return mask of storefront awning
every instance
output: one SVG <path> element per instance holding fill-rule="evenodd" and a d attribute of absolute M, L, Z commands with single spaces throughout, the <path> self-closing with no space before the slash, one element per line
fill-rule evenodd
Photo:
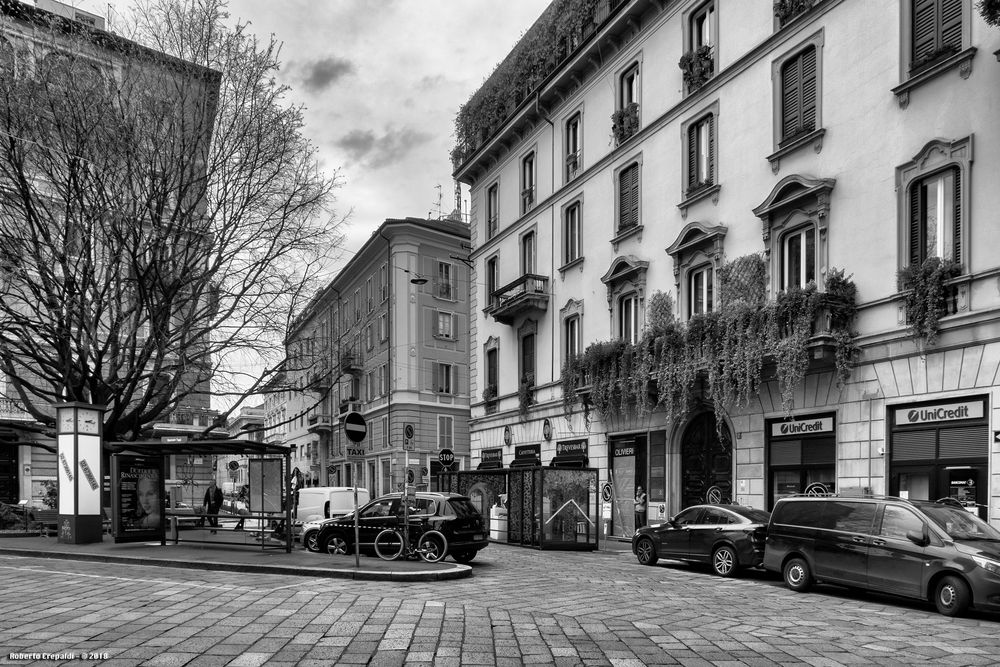
<path fill-rule="evenodd" d="M 550 466 L 556 468 L 571 468 L 576 469 L 587 468 L 589 465 L 589 458 L 585 455 L 576 455 L 554 456 L 550 463 Z"/>
<path fill-rule="evenodd" d="M 502 469 L 503 467 L 502 461 L 483 461 L 477 466 L 477 470 L 494 469 Z"/>

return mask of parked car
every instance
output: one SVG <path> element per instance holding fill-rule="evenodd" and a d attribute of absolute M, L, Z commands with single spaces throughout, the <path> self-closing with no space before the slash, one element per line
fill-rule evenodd
<path fill-rule="evenodd" d="M 736 505 L 698 505 L 687 508 L 665 523 L 638 528 L 632 540 L 632 550 L 641 565 L 654 565 L 662 558 L 711 564 L 713 572 L 724 577 L 732 576 L 741 568 L 760 566 L 763 559 L 765 532 L 769 517 L 767 511 Z"/>
<path fill-rule="evenodd" d="M 355 489 L 351 487 L 308 487 L 298 490 L 298 502 L 293 519 L 293 537 L 297 539 L 301 535 L 302 543 L 309 551 L 318 551 L 319 547 L 316 538 L 323 519 L 336 518 L 354 511 L 355 505 Z M 370 498 L 368 489 L 358 487 L 357 492 L 357 500 L 359 508 L 369 502 Z"/>
<path fill-rule="evenodd" d="M 480 550 L 488 546 L 487 526 L 482 516 L 466 496 L 451 493 L 417 492 L 414 503 L 409 510 L 410 517 L 424 523 L 428 528 L 440 531 L 448 541 L 448 555 L 458 562 L 465 563 L 472 561 Z M 402 516 L 401 494 L 395 493 L 380 497 L 360 508 L 358 516 L 359 533 L 358 544 L 362 553 L 374 553 L 374 539 L 383 529 L 398 526 Z M 322 521 L 316 539 L 319 549 L 332 554 L 354 554 L 354 512 L 341 517 Z"/>
<path fill-rule="evenodd" d="M 942 615 L 959 616 L 971 606 L 983 610 L 1000 611 L 1000 532 L 950 498 L 935 502 L 882 497 L 796 497 L 779 499 L 772 512 L 766 542 L 764 565 L 767 570 L 781 573 L 788 588 L 802 592 L 818 581 L 931 601 Z"/>

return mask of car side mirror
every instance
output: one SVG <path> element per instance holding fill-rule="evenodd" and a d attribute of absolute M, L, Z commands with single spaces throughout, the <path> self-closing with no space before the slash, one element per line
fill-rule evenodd
<path fill-rule="evenodd" d="M 921 531 L 907 531 L 906 536 L 908 539 L 919 546 L 923 547 L 928 545 L 930 541 L 926 528 Z"/>

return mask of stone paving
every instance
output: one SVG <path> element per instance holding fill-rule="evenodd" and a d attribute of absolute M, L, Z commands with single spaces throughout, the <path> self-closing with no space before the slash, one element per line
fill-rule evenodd
<path fill-rule="evenodd" d="M 720 579 L 701 569 L 672 563 L 642 568 L 628 552 L 566 553 L 492 545 L 475 560 L 472 578 L 427 582 L 356 581 L 273 574 L 235 573 L 0 556 L 0 664 L 205 665 L 440 665 L 446 667 L 482 665 L 747 665 L 1000 665 L 1000 617 L 974 613 L 960 620 L 939 616 L 929 605 L 827 587 L 802 595 L 786 590 L 775 577 L 756 571 L 736 579 Z M 56 659 L 23 657 L 16 654 L 57 654 Z M 85 659 L 88 651 L 100 659 Z"/>

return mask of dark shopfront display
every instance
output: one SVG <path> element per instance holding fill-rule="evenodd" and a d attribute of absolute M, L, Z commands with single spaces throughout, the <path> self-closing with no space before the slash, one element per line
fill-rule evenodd
<path fill-rule="evenodd" d="M 970 511 L 986 521 L 988 498 L 988 459 L 990 438 L 986 397 L 978 396 L 970 398 L 956 398 L 948 401 L 889 407 L 891 428 L 890 439 L 890 494 L 916 500 L 935 500 L 946 497 L 954 498 Z"/>
<path fill-rule="evenodd" d="M 768 507 L 773 508 L 775 502 L 782 497 L 803 493 L 813 495 L 836 492 L 836 421 L 834 412 L 820 415 L 800 416 L 793 420 L 770 420 L 766 422 L 769 492 Z"/>
<path fill-rule="evenodd" d="M 597 469 L 566 469 L 547 467 L 524 467 L 502 470 L 480 470 L 443 473 L 440 480 L 442 490 L 468 495 L 476 488 L 489 488 L 496 494 L 504 484 L 508 495 L 507 540 L 509 544 L 545 549 L 576 550 L 595 550 L 598 546 L 598 515 L 600 502 L 597 489 L 598 473 Z"/>

